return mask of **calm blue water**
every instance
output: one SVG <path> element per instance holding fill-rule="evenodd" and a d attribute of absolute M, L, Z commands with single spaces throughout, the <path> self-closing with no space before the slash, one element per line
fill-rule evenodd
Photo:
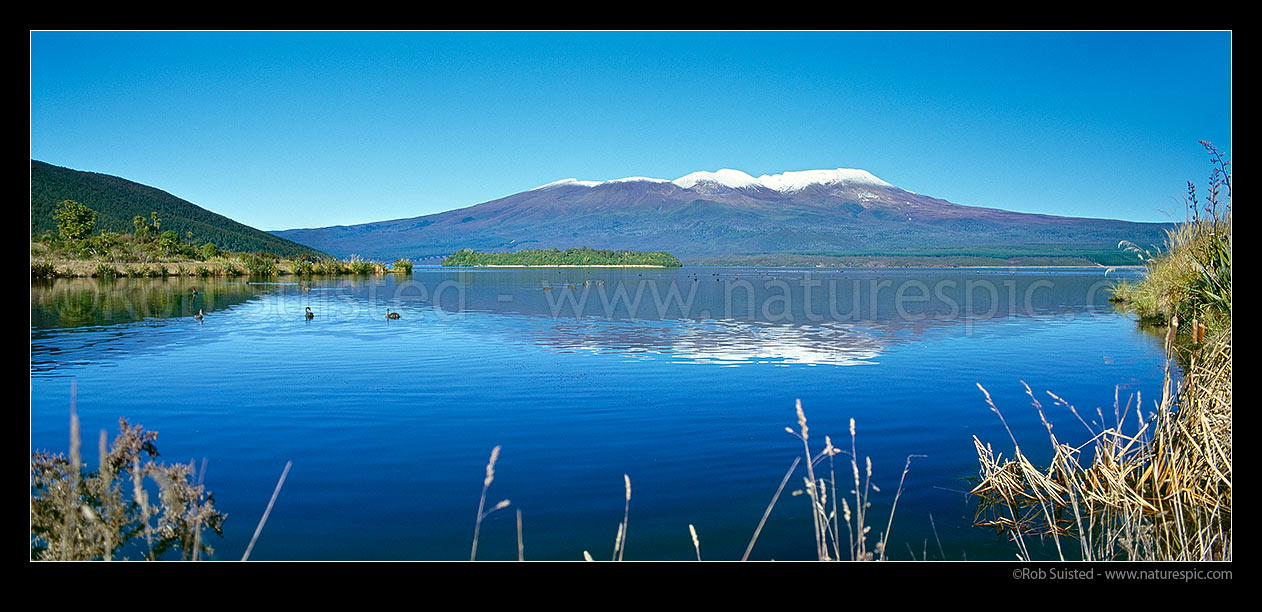
<path fill-rule="evenodd" d="M 1046 455 L 1048 439 L 1021 381 L 1029 384 L 1066 442 L 1085 438 L 1086 428 L 1045 393 L 1052 390 L 1086 417 L 1113 422 L 1116 396 L 1123 407 L 1139 393 L 1146 412 L 1159 396 L 1165 364 L 1161 343 L 1108 305 L 1106 287 L 1128 271 L 968 269 L 416 269 L 414 276 L 259 283 L 217 279 L 62 280 L 31 285 L 31 448 L 66 452 L 71 385 L 89 450 L 101 428 L 115 435 L 120 416 L 160 433 L 157 445 L 165 461 L 206 461 L 205 483 L 228 518 L 223 538 L 210 537 L 218 559 L 240 559 L 287 460 L 294 464 L 251 559 L 467 559 L 485 467 L 492 446 L 503 447 L 487 501 L 512 500 L 483 523 L 479 559 L 516 559 L 516 509 L 522 513 L 526 559 L 572 560 L 610 557 L 624 506 L 624 473 L 632 480 L 627 559 L 695 559 L 687 525 L 696 525 L 704 559 L 739 559 L 787 467 L 803 448 L 784 428 L 796 426 L 795 399 L 806 408 L 814 451 L 822 449 L 824 434 L 849 449 L 849 419 L 856 420 L 858 454 L 873 460 L 872 538 L 882 533 L 907 457 L 914 454 L 889 538 L 892 558 L 1014 559 L 1015 549 L 990 532 L 970 526 L 974 509 L 965 493 L 978 472 L 973 435 L 1010 456 L 1012 442 L 976 385 L 988 389 L 1028 455 Z M 814 556 L 811 522 L 798 471 L 772 513 L 751 558 L 808 559 Z"/>

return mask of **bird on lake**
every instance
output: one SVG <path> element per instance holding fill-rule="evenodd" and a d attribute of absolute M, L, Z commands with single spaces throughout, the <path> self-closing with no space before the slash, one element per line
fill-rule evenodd
<path fill-rule="evenodd" d="M 399 319 L 401 315 L 397 312 L 391 312 L 389 308 L 387 308 L 387 312 L 386 317 L 388 319 Z"/>
<path fill-rule="evenodd" d="M 199 295 L 199 294 L 198 290 L 194 288 L 194 289 L 191 290 L 191 295 L 195 295 L 193 296 Z"/>
<path fill-rule="evenodd" d="M 204 313 L 203 314 L 203 309 L 199 309 L 199 311 L 197 314 L 193 315 L 193 318 L 199 322 L 199 323 L 203 321 Z"/>
<path fill-rule="evenodd" d="M 311 307 L 307 306 L 305 312 L 305 319 L 310 320 L 314 318 L 314 314 L 310 308 Z"/>

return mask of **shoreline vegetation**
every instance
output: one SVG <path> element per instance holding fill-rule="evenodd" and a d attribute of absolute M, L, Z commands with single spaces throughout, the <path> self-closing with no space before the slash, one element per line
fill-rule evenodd
<path fill-rule="evenodd" d="M 557 268 L 662 268 L 667 266 L 644 264 L 487 264 L 478 266 L 457 266 L 460 267 L 477 267 L 500 268 L 520 268 L 524 267 Z"/>
<path fill-rule="evenodd" d="M 1143 281 L 1117 283 L 1112 299 L 1118 306 L 1140 318 L 1138 324 L 1163 330 L 1167 360 L 1162 397 L 1147 415 L 1139 399 L 1115 400 L 1113 425 L 1106 428 L 1103 413 L 1092 427 L 1065 401 L 1048 390 L 1052 403 L 1069 409 L 1093 435 L 1087 445 L 1075 447 L 1060 442 L 1033 391 L 1025 387 L 1048 433 L 1054 454 L 1046 466 L 1039 467 L 1026 457 L 1014 436 L 1010 459 L 997 454 L 992 446 L 974 437 L 980 464 L 980 483 L 970 492 L 980 500 L 975 524 L 992 528 L 1011 539 L 1023 560 L 1031 560 L 1027 537 L 1051 538 L 1061 559 L 1152 561 L 1231 561 L 1232 457 L 1231 206 L 1230 164 L 1212 144 L 1202 141 L 1213 166 L 1204 203 L 1198 199 L 1194 184 L 1188 182 L 1187 220 L 1168 232 L 1165 247 L 1156 253 L 1121 244 L 1145 258 L 1147 273 Z M 985 389 L 979 386 L 989 406 L 1002 421 L 1004 417 Z M 1182 367 L 1181 381 L 1174 381 L 1172 360 Z"/>
<path fill-rule="evenodd" d="M 1230 163 L 1210 144 L 1203 142 L 1214 166 L 1205 203 L 1188 183 L 1188 220 L 1168 232 L 1165 247 L 1154 253 L 1124 242 L 1121 246 L 1145 261 L 1145 279 L 1114 285 L 1113 301 L 1144 325 L 1162 328 L 1168 357 L 1162 396 L 1147 414 L 1140 400 L 1117 398 L 1111 427 L 1102 411 L 1086 417 L 1049 390 L 1050 402 L 1073 413 L 1092 436 L 1085 445 L 1075 446 L 1061 442 L 1034 391 L 1025 387 L 1050 439 L 1053 457 L 1042 467 L 1030 460 L 1009 428 L 1010 457 L 974 436 L 979 462 L 975 526 L 993 529 L 1013 542 L 1021 560 L 1034 561 L 1030 539 L 1050 540 L 1060 560 L 1231 561 L 1232 452 L 1231 209 Z M 207 529 L 221 535 L 224 515 L 214 508 L 211 494 L 194 481 L 195 466 L 156 464 L 155 434 L 120 421 L 120 434 L 110 449 L 104 431 L 98 439 L 99 469 L 85 469 L 72 402 L 70 457 L 32 452 L 32 559 L 108 559 L 127 552 L 152 560 L 167 552 L 195 561 L 210 550 L 201 537 Z M 264 253 L 226 253 L 185 243 L 167 233 L 153 236 L 160 222 L 137 217 L 135 233 L 91 235 L 91 211 L 67 200 L 58 210 L 60 235 L 32 240 L 32 278 L 66 276 L 161 276 L 176 275 L 381 274 L 412 271 L 412 262 L 401 259 L 389 265 L 359 259 L 307 258 L 287 259 Z M 803 444 L 803 453 L 788 469 L 746 549 L 746 559 L 784 488 L 805 458 L 803 487 L 790 494 L 804 497 L 811 508 L 817 559 L 885 560 L 895 512 L 913 456 L 908 456 L 884 529 L 868 540 L 869 491 L 874 491 L 870 459 L 861 469 L 852 418 L 850 450 L 839 448 L 825 435 L 823 451 L 812 450 L 804 410 L 796 403 L 797 428 L 784 429 Z M 666 252 L 602 251 L 587 248 L 486 254 L 464 249 L 443 260 L 443 266 L 521 267 L 679 267 L 679 260 Z M 509 507 L 509 499 L 484 510 L 499 450 L 496 446 L 488 463 L 473 536 L 471 560 L 476 559 L 480 523 L 490 512 Z M 625 475 L 626 502 L 615 540 L 614 557 L 620 560 L 627 541 L 631 480 Z M 853 475 L 853 487 L 838 485 L 834 456 L 845 455 L 840 469 Z M 159 486 L 161 506 L 152 503 L 143 483 L 147 476 Z M 1002 422 L 1003 414 L 984 387 L 977 385 L 988 406 Z M 702 560 L 702 541 L 688 524 L 697 559 Z M 518 559 L 525 559 L 518 512 Z"/>
<path fill-rule="evenodd" d="M 541 249 L 494 253 L 480 252 L 469 249 L 463 249 L 452 254 L 440 262 L 443 267 L 650 267 L 681 267 L 682 263 L 673 255 L 664 251 L 647 252 L 622 250 L 594 249 L 585 247 L 561 250 L 557 249 Z"/>
<path fill-rule="evenodd" d="M 83 277 L 108 278 L 133 277 L 261 277 L 285 275 L 383 275 L 389 273 L 411 274 L 414 263 L 403 257 L 389 264 L 366 260 L 356 255 L 343 259 L 314 252 L 296 256 L 284 256 L 269 252 L 236 252 L 220 249 L 212 242 L 193 244 L 191 235 L 181 236 L 172 230 L 160 231 L 162 221 L 155 211 L 148 219 L 137 215 L 133 220 L 134 229 L 131 233 L 101 231 L 93 235 L 97 215 L 95 211 L 71 199 L 57 205 L 58 234 L 48 233 L 32 238 L 30 268 L 32 280 Z"/>
<path fill-rule="evenodd" d="M 1106 256 L 1095 252 L 1081 255 L 1029 255 L 1006 252 L 993 254 L 957 252 L 939 254 L 931 253 L 813 254 L 774 254 L 690 257 L 688 265 L 707 266 L 754 267 L 886 267 L 963 268 L 989 267 L 1000 268 L 1090 268 L 1143 266 L 1143 262 L 1135 254 L 1114 249 L 1116 255 Z"/>
<path fill-rule="evenodd" d="M 156 433 L 119 419 L 120 432 L 108 446 L 106 430 L 101 430 L 98 441 L 99 462 L 94 470 L 89 468 L 81 450 L 79 419 L 75 413 L 72 387 L 69 456 L 38 451 L 31 453 L 30 559 L 66 561 L 129 559 L 159 560 L 174 554 L 181 560 L 196 561 L 215 552 L 203 536 L 208 533 L 223 536 L 222 526 L 227 516 L 214 506 L 213 494 L 200 483 L 206 468 L 204 460 L 199 471 L 196 462 L 168 464 L 157 460 Z"/>
<path fill-rule="evenodd" d="M 410 274 L 414 268 L 409 260 L 401 259 L 389 264 L 361 259 L 355 256 L 345 259 L 330 257 L 315 260 L 289 259 L 267 254 L 226 253 L 209 259 L 141 262 L 125 262 L 109 259 L 63 259 L 33 252 L 31 263 L 31 280 L 62 278 L 131 278 L 315 276 Z"/>
<path fill-rule="evenodd" d="M 204 536 L 213 533 L 221 538 L 227 515 L 214 507 L 214 495 L 200 482 L 207 464 L 170 464 L 157 461 L 157 433 L 119 419 L 120 434 L 107 446 L 107 432 L 101 429 L 98 440 L 99 464 L 92 470 L 83 455 L 72 386 L 69 455 L 38 450 L 31 453 L 31 560 L 47 561 L 156 560 L 176 558 L 186 561 L 209 560 L 215 552 Z M 785 432 L 802 444 L 802 454 L 793 460 L 754 529 L 740 561 L 749 560 L 765 524 L 795 473 L 803 476 L 802 488 L 792 490 L 789 497 L 803 497 L 811 508 L 816 559 L 820 561 L 886 561 L 894 517 L 913 458 L 924 455 L 908 455 L 883 528 L 870 536 L 873 526 L 880 528 L 880 516 L 869 522 L 871 493 L 882 491 L 874 482 L 871 457 L 859 459 L 855 419 L 849 421 L 850 449 L 835 446 L 830 436 L 825 434 L 823 449 L 813 450 L 806 418 L 800 399 L 794 403 L 798 428 L 784 427 Z M 476 561 L 482 521 L 490 514 L 513 505 L 505 498 L 487 510 L 486 501 L 502 446 L 493 447 L 487 465 L 473 529 L 470 561 Z M 617 528 L 612 560 L 622 562 L 628 538 L 628 520 L 632 491 L 630 475 L 624 474 L 625 495 L 624 514 Z M 292 466 L 288 461 L 241 560 L 247 561 Z M 521 510 L 517 511 L 517 561 L 526 561 Z M 693 524 L 687 524 L 697 561 L 702 561 L 701 541 Z M 843 486 L 837 476 L 837 464 L 854 478 Z M 582 559 L 593 562 L 591 552 L 583 550 Z"/>

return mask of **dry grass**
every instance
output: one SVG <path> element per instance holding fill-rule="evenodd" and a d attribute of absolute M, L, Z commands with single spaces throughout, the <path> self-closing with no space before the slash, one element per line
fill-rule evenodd
<path fill-rule="evenodd" d="M 871 506 L 868 495 L 881 490 L 872 481 L 872 466 L 870 458 L 863 458 L 864 468 L 861 472 L 855 446 L 855 423 L 850 421 L 851 449 L 848 453 L 834 446 L 830 437 L 826 436 L 824 449 L 814 455 L 811 450 L 809 429 L 800 400 L 795 407 L 800 430 L 785 429 L 802 442 L 807 466 L 803 489 L 792 492 L 794 496 L 804 496 L 811 502 L 816 556 L 820 561 L 843 560 L 885 560 L 894 514 L 914 454 L 908 457 L 884 530 L 874 543 L 870 540 L 871 526 L 867 524 L 867 513 Z M 490 511 L 484 511 L 487 490 L 494 479 L 494 466 L 501 449 L 497 446 L 493 450 L 488 464 L 477 515 L 471 560 L 476 560 L 481 521 L 492 512 L 508 506 L 508 500 L 502 501 Z M 628 538 L 629 509 L 632 490 L 630 477 L 624 473 L 624 515 L 617 527 L 611 560 L 624 561 Z M 741 560 L 748 559 L 768 518 L 787 484 L 804 458 L 797 457 L 787 471 L 758 524 Z M 844 493 L 840 491 L 835 475 L 834 456 L 849 453 L 853 487 Z M 701 562 L 700 539 L 695 525 L 688 524 L 688 531 L 696 559 Z M 520 510 L 517 515 L 518 559 L 524 560 Z M 583 550 L 583 560 L 594 561 L 590 551 Z M 846 540 L 841 537 L 843 524 L 846 532 Z M 827 477 L 819 473 L 826 465 Z"/>
<path fill-rule="evenodd" d="M 99 465 L 96 471 L 86 469 L 82 456 L 79 419 L 75 410 L 76 385 L 72 383 L 69 456 L 38 451 L 31 453 L 31 504 L 30 508 L 31 559 L 70 561 L 128 559 L 132 554 L 146 560 L 169 559 L 177 551 L 181 560 L 196 561 L 215 551 L 202 538 L 207 529 L 221 536 L 226 515 L 215 508 L 213 494 L 202 485 L 207 463 L 204 459 L 199 473 L 194 464 L 168 464 L 157 461 L 156 433 L 119 419 L 120 432 L 109 446 L 106 431 L 101 429 L 98 440 Z M 293 463 L 288 461 L 241 561 L 248 560 L 274 506 Z M 148 479 L 157 485 L 157 499 L 152 499 L 153 487 L 146 484 Z"/>
<path fill-rule="evenodd" d="M 489 515 L 494 512 L 509 506 L 511 502 L 506 499 L 499 502 L 491 510 L 485 510 L 486 495 L 489 487 L 494 482 L 494 466 L 498 459 L 501 447 L 497 445 L 492 450 L 488 462 L 478 509 L 473 540 L 472 544 L 470 561 L 475 561 L 479 542 L 481 522 Z"/>
<path fill-rule="evenodd" d="M 1231 559 L 1231 346 L 1229 328 L 1226 335 L 1193 354 L 1183 382 L 1175 388 L 1167 365 L 1164 392 L 1155 412 L 1145 421 L 1137 404 L 1133 423 L 1125 422 L 1133 406 L 1115 406 L 1115 426 L 1097 431 L 1078 417 L 1093 435 L 1087 443 L 1076 447 L 1059 441 L 1033 393 L 1026 389 L 1048 432 L 1054 455 L 1046 468 L 1036 467 L 1013 438 L 1012 458 L 997 456 L 992 446 L 974 438 L 981 466 L 979 485 L 971 492 L 980 499 L 976 523 L 994 528 L 1014 541 L 1021 559 L 1031 560 L 1028 538 L 1051 539 L 1060 559 L 1105 560 L 1172 560 L 1195 561 Z M 1049 393 L 1055 402 L 1078 414 L 1069 404 Z M 1002 415 L 986 393 L 986 400 L 1002 420 Z M 1172 345 L 1176 327 L 1167 336 L 1167 346 Z"/>
<path fill-rule="evenodd" d="M 971 492 L 981 498 L 976 522 L 1008 535 L 1017 546 L 1020 558 L 1031 559 L 1027 537 L 1051 538 L 1059 558 L 1194 561 L 1231 559 L 1232 407 L 1231 259 L 1232 241 L 1230 164 L 1212 144 L 1202 142 L 1214 166 L 1203 203 L 1192 183 L 1188 183 L 1187 220 L 1168 232 L 1165 247 L 1151 251 L 1127 244 L 1147 261 L 1147 276 L 1139 282 L 1117 285 L 1113 299 L 1148 323 L 1164 326 L 1167 361 L 1162 397 L 1146 421 L 1139 400 L 1122 407 L 1115 397 L 1114 427 L 1094 429 L 1070 405 L 1049 392 L 1055 402 L 1069 408 L 1092 435 L 1082 447 L 1060 442 L 1033 393 L 1026 389 L 1047 430 L 1054 454 L 1047 468 L 1034 466 L 1013 437 L 1012 458 L 997 457 L 992 447 L 974 438 L 981 466 L 981 483 Z M 1171 374 L 1172 359 L 1183 367 L 1183 380 L 1176 385 Z M 985 401 L 1003 418 L 987 392 Z"/>
<path fill-rule="evenodd" d="M 619 561 L 623 561 L 626 545 L 627 529 L 629 522 L 629 503 L 631 499 L 631 484 L 629 475 L 624 474 L 625 494 L 624 516 L 623 521 L 619 524 L 618 533 L 615 541 L 614 554 L 613 560 Z"/>
<path fill-rule="evenodd" d="M 287 476 L 292 466 L 292 460 L 286 463 L 271 497 L 251 539 L 242 557 L 242 561 L 248 561 L 250 555 L 268 519 Z"/>
<path fill-rule="evenodd" d="M 817 559 L 821 561 L 842 560 L 865 561 L 886 559 L 893 519 L 913 455 L 909 455 L 892 504 L 885 529 L 873 543 L 868 542 L 871 527 L 868 523 L 869 497 L 871 492 L 880 492 L 879 487 L 872 482 L 872 465 L 870 457 L 864 457 L 864 467 L 861 473 L 856 446 L 855 422 L 851 418 L 849 430 L 851 443 L 849 452 L 834 446 L 829 436 L 825 436 L 824 448 L 818 454 L 812 454 L 806 416 L 799 400 L 796 404 L 799 431 L 786 427 L 786 431 L 802 441 L 807 474 L 804 480 L 804 488 L 793 493 L 797 495 L 805 494 L 811 505 Z M 834 456 L 847 453 L 853 479 L 853 488 L 843 493 L 838 486 Z M 817 473 L 816 467 L 823 468 L 826 460 L 828 470 L 826 478 Z M 846 541 L 842 541 L 841 532 L 842 524 L 846 530 Z M 754 545 L 752 541 L 745 557 Z"/>
<path fill-rule="evenodd" d="M 221 535 L 226 516 L 214 507 L 213 496 L 194 478 L 196 471 L 192 464 L 167 464 L 156 461 L 155 433 L 119 420 L 120 432 L 110 447 L 103 429 L 98 439 L 99 467 L 94 471 L 87 469 L 82 458 L 78 417 L 74 414 L 72 397 L 69 457 L 37 451 L 31 454 L 31 494 L 30 508 L 31 558 L 35 560 L 109 560 L 136 555 L 148 560 L 166 558 L 168 553 L 177 553 L 182 560 L 198 560 L 202 555 L 213 552 L 201 536 L 206 529 Z M 157 500 L 151 499 L 151 488 L 145 485 L 146 479 L 157 483 Z"/>

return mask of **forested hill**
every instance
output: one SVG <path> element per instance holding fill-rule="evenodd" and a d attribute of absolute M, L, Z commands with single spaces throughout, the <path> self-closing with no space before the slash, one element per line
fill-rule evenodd
<path fill-rule="evenodd" d="M 130 232 L 134 230 L 133 220 L 137 215 L 149 220 L 151 212 L 156 212 L 161 220 L 161 230 L 173 230 L 184 240 L 191 231 L 193 243 L 211 242 L 221 249 L 242 252 L 264 251 L 286 256 L 321 253 L 315 249 L 248 226 L 200 207 L 161 190 L 109 175 L 74 170 L 31 159 L 31 236 L 35 237 L 47 232 L 56 233 L 55 207 L 63 200 L 73 200 L 93 209 L 97 214 L 94 232 Z"/>

